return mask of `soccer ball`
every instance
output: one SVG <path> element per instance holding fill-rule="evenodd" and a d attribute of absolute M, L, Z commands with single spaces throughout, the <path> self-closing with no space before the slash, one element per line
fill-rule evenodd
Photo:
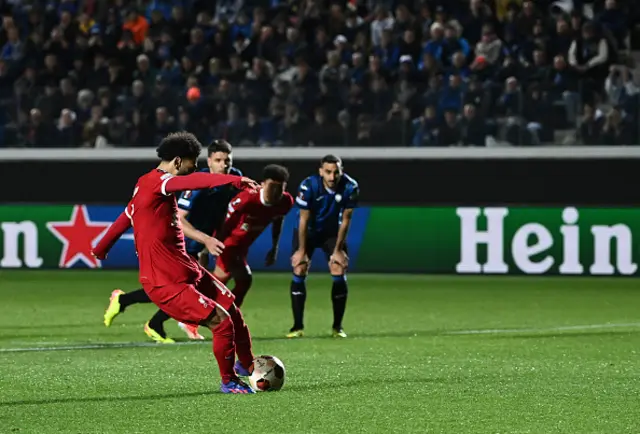
<path fill-rule="evenodd" d="M 285 369 L 284 365 L 277 357 L 268 355 L 262 355 L 257 357 L 253 362 L 253 369 L 249 379 L 250 384 L 253 389 L 257 391 L 277 391 L 282 388 L 285 380 Z"/>

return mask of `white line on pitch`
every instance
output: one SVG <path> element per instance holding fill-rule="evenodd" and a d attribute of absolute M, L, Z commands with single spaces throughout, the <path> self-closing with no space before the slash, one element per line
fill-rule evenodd
<path fill-rule="evenodd" d="M 500 334 L 535 333 L 569 331 L 595 329 L 620 328 L 633 328 L 640 327 L 640 323 L 609 323 L 607 324 L 590 324 L 584 325 L 562 326 L 543 328 L 524 328 L 502 329 L 489 329 L 467 330 L 450 331 L 444 332 L 441 334 L 450 335 L 465 335 L 488 334 Z"/>
<path fill-rule="evenodd" d="M 88 350 L 153 347 L 158 348 L 169 348 L 177 346 L 194 345 L 209 343 L 210 341 L 206 340 L 204 341 L 187 341 L 179 342 L 169 345 L 165 345 L 149 342 L 125 342 L 103 343 L 80 345 L 67 345 L 59 346 L 55 345 L 34 347 L 0 348 L 0 353 L 35 352 L 60 351 Z M 447 331 L 434 332 L 432 335 L 466 335 L 499 334 L 542 333 L 596 329 L 621 328 L 636 328 L 640 327 L 640 323 L 609 323 L 607 324 L 593 324 L 539 328 L 486 329 Z M 361 339 L 372 338 L 375 336 L 359 336 L 355 335 L 353 339 Z M 416 335 L 422 334 L 417 331 Z"/>

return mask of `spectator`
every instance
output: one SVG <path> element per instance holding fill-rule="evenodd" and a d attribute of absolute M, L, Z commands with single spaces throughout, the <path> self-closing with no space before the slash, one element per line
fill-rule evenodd
<path fill-rule="evenodd" d="M 413 120 L 412 124 L 413 130 L 413 137 L 412 142 L 413 146 L 437 146 L 439 122 L 437 118 L 437 112 L 435 106 L 431 105 L 426 107 L 422 116 Z"/>
<path fill-rule="evenodd" d="M 25 147 L 41 148 L 63 146 L 55 141 L 54 133 L 48 122 L 44 121 L 41 113 L 39 109 L 34 108 L 30 110 L 29 122 L 24 131 L 23 134 L 25 138 Z"/>
<path fill-rule="evenodd" d="M 137 67 L 133 74 L 133 80 L 141 80 L 147 88 L 152 87 L 156 80 L 157 72 L 151 67 L 149 57 L 145 54 L 139 54 L 136 60 Z"/>
<path fill-rule="evenodd" d="M 633 136 L 632 123 L 623 116 L 622 112 L 618 107 L 613 107 L 606 116 L 606 118 L 602 132 L 602 140 L 604 144 L 613 146 L 618 145 L 628 145 L 632 144 Z"/>
<path fill-rule="evenodd" d="M 514 77 L 509 77 L 505 83 L 504 91 L 498 102 L 498 108 L 500 113 L 507 116 L 516 116 L 522 113 L 522 100 L 518 80 Z"/>
<path fill-rule="evenodd" d="M 296 146 L 303 146 L 306 135 L 306 131 L 308 127 L 308 123 L 304 117 L 301 114 L 297 106 L 292 103 L 288 103 L 285 108 L 285 116 L 280 122 L 279 131 L 280 129 L 280 136 L 285 144 L 290 144 Z"/>
<path fill-rule="evenodd" d="M 70 148 L 77 147 L 81 144 L 79 135 L 78 126 L 76 123 L 76 113 L 68 109 L 64 109 L 60 112 L 60 116 L 57 123 L 57 134 L 56 147 L 68 147 Z"/>
<path fill-rule="evenodd" d="M 573 40 L 573 36 L 571 27 L 567 20 L 562 17 L 559 17 L 556 23 L 556 32 L 552 39 L 551 47 L 553 56 L 559 55 L 567 58 L 569 50 L 572 44 Z"/>
<path fill-rule="evenodd" d="M 575 124 L 577 117 L 577 111 L 579 98 L 578 89 L 578 76 L 575 70 L 568 66 L 564 57 L 560 55 L 555 57 L 552 69 L 551 69 L 547 78 L 543 83 L 543 87 L 548 91 L 552 101 L 563 101 L 566 109 L 567 118 L 570 123 Z"/>
<path fill-rule="evenodd" d="M 522 113 L 527 130 L 531 138 L 532 144 L 539 145 L 545 142 L 553 140 L 552 113 L 551 107 L 542 91 L 537 83 L 534 83 L 529 86 L 524 102 Z"/>
<path fill-rule="evenodd" d="M 315 111 L 314 121 L 310 126 L 308 133 L 308 138 L 307 140 L 310 146 L 316 146 L 320 147 L 333 146 L 342 142 L 341 139 L 341 134 L 338 125 L 328 119 L 325 111 L 323 107 L 319 107 Z"/>
<path fill-rule="evenodd" d="M 384 6 L 380 5 L 376 8 L 375 17 L 371 24 L 371 39 L 373 46 L 378 46 L 382 45 L 382 33 L 386 30 L 390 31 L 394 27 L 395 19 L 388 11 Z"/>
<path fill-rule="evenodd" d="M 442 63 L 443 59 L 443 53 L 445 44 L 444 35 L 444 26 L 437 22 L 431 25 L 430 31 L 431 39 L 427 43 L 424 48 L 424 53 L 429 55 L 439 63 Z"/>
<path fill-rule="evenodd" d="M 632 72 L 624 65 L 612 65 L 610 68 L 610 72 L 605 81 L 605 89 L 609 102 L 610 103 L 615 106 L 624 106 L 629 100 L 640 92 L 640 90 L 634 81 Z"/>
<path fill-rule="evenodd" d="M 130 127 L 126 120 L 126 113 L 122 110 L 118 110 L 108 124 L 106 133 L 109 143 L 116 146 L 123 146 L 128 144 L 128 131 Z"/>
<path fill-rule="evenodd" d="M 599 15 L 597 19 L 605 28 L 611 32 L 616 42 L 618 47 L 625 47 L 625 40 L 628 33 L 626 13 L 619 7 L 617 0 L 605 0 L 605 10 Z"/>
<path fill-rule="evenodd" d="M 597 145 L 602 143 L 602 137 L 604 122 L 604 117 L 601 111 L 595 110 L 593 106 L 585 104 L 583 111 L 583 115 L 580 127 L 578 133 L 578 137 L 583 145 Z"/>
<path fill-rule="evenodd" d="M 400 48 L 393 42 L 391 30 L 386 29 L 381 34 L 380 43 L 375 45 L 374 52 L 376 56 L 380 59 L 384 68 L 388 70 L 393 70 L 399 65 L 400 53 Z"/>
<path fill-rule="evenodd" d="M 502 42 L 498 37 L 493 26 L 489 24 L 483 27 L 481 40 L 477 43 L 475 51 L 477 56 L 481 57 L 490 65 L 496 65 L 500 58 L 503 46 Z"/>
<path fill-rule="evenodd" d="M 569 64 L 577 70 L 583 77 L 588 78 L 594 81 L 600 81 L 606 78 L 609 59 L 609 46 L 605 38 L 597 34 L 595 25 L 591 22 L 586 22 L 582 28 L 582 37 L 574 39 L 569 49 Z"/>
<path fill-rule="evenodd" d="M 457 118 L 457 113 L 453 110 L 447 110 L 444 114 L 444 120 L 440 125 L 438 131 L 438 144 L 441 146 L 456 146 L 460 144 L 462 140 L 462 133 L 461 126 Z"/>
<path fill-rule="evenodd" d="M 0 58 L 6 61 L 15 62 L 19 62 L 23 58 L 24 52 L 24 46 L 19 37 L 18 29 L 15 27 L 11 27 L 6 30 L 7 34 L 7 41 L 3 47 L 0 53 Z"/>
<path fill-rule="evenodd" d="M 448 85 L 442 90 L 439 108 L 441 112 L 448 111 L 452 111 L 458 113 L 462 112 L 461 111 L 464 99 L 464 93 L 462 85 L 462 78 L 456 74 L 452 74 L 449 78 Z"/>
<path fill-rule="evenodd" d="M 469 146 L 484 147 L 487 134 L 487 127 L 485 121 L 478 115 L 476 107 L 472 104 L 468 104 L 464 106 L 463 116 L 460 122 L 460 142 L 465 146 Z"/>
<path fill-rule="evenodd" d="M 146 37 L 149 29 L 149 24 L 147 20 L 143 17 L 139 15 L 138 11 L 133 8 L 127 13 L 125 24 L 124 22 L 123 26 L 123 30 L 126 34 L 127 31 L 131 33 L 133 37 L 133 41 L 138 45 L 141 45 Z"/>

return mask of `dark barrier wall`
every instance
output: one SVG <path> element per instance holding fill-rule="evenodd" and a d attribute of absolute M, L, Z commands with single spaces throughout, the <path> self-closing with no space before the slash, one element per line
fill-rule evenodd
<path fill-rule="evenodd" d="M 529 205 L 637 205 L 640 197 L 637 186 L 640 175 L 640 159 L 503 159 L 395 160 L 367 160 L 345 161 L 345 170 L 361 184 L 361 203 L 371 205 L 494 205 L 506 204 Z M 121 204 L 127 201 L 139 176 L 154 167 L 155 161 L 62 162 L 58 161 L 13 161 L 0 163 L 3 185 L 2 203 L 52 203 Z M 236 159 L 235 165 L 248 175 L 259 180 L 262 166 L 271 163 L 281 163 L 288 167 L 292 175 L 290 191 L 295 190 L 302 178 L 317 172 L 317 162 L 308 160 L 264 161 Z"/>

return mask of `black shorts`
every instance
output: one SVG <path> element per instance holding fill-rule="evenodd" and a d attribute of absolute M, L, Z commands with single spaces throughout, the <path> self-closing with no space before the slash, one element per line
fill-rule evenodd
<path fill-rule="evenodd" d="M 307 240 L 307 252 L 306 252 L 310 259 L 317 248 L 320 248 L 325 254 L 327 261 L 328 261 L 334 250 L 337 242 L 337 236 L 331 236 L 327 237 L 312 237 Z M 298 251 L 299 244 L 298 231 L 293 231 L 292 248 L 292 252 Z M 345 241 L 344 247 L 344 251 L 348 254 L 348 248 Z"/>

